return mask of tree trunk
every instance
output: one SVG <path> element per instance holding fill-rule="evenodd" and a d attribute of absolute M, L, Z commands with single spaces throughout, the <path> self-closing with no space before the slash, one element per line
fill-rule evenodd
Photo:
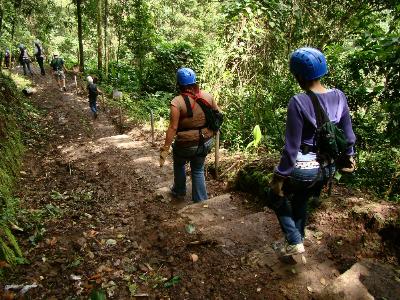
<path fill-rule="evenodd" d="M 0 7 L 0 38 L 2 35 L 2 30 L 3 18 L 4 12 L 2 7 Z"/>
<path fill-rule="evenodd" d="M 84 60 L 83 41 L 83 37 L 82 18 L 82 12 L 81 8 L 82 0 L 76 0 L 77 12 L 78 33 L 79 49 L 79 67 L 81 72 L 84 72 Z"/>
<path fill-rule="evenodd" d="M 109 10 L 108 4 L 108 0 L 104 0 L 104 54 L 105 60 L 104 58 L 105 64 L 105 77 L 107 81 L 108 79 L 108 72 L 109 58 L 108 51 L 109 53 L 108 36 L 108 14 L 109 16 L 108 8 Z"/>
<path fill-rule="evenodd" d="M 102 22 L 102 0 L 97 0 L 97 50 L 98 70 L 101 75 L 102 74 L 103 68 L 103 51 Z"/>
<path fill-rule="evenodd" d="M 16 29 L 17 23 L 17 16 L 22 3 L 22 0 L 15 0 L 14 5 L 14 9 L 12 21 L 11 34 L 11 40 L 14 41 L 14 37 Z"/>

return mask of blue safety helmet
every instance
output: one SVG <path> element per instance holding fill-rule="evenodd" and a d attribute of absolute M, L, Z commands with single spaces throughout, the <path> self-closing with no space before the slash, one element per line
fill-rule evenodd
<path fill-rule="evenodd" d="M 176 75 L 177 79 L 178 85 L 183 86 L 191 85 L 192 84 L 196 83 L 196 75 L 194 71 L 192 69 L 188 68 L 179 68 Z"/>
<path fill-rule="evenodd" d="M 23 44 L 19 44 L 18 47 L 20 49 L 24 49 L 25 48 Z"/>
<path fill-rule="evenodd" d="M 300 77 L 305 80 L 313 80 L 318 79 L 327 74 L 328 71 L 326 59 L 322 52 L 314 48 L 306 47 L 298 49 L 291 54 L 290 61 L 290 70 L 295 76 Z"/>

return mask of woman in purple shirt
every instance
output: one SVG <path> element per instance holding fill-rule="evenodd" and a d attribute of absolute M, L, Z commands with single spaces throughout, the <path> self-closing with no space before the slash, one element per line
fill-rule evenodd
<path fill-rule="evenodd" d="M 317 157 L 314 140 L 317 126 L 313 103 L 310 97 L 305 93 L 300 93 L 291 98 L 288 107 L 285 140 L 285 144 L 279 164 L 275 170 L 271 185 L 271 200 L 275 203 L 274 208 L 285 237 L 286 242 L 281 250 L 281 254 L 286 256 L 303 253 L 305 251 L 303 243 L 307 216 L 307 203 L 309 198 L 319 196 L 324 185 L 336 168 L 342 168 L 331 161 L 317 161 Z M 355 142 L 355 136 L 353 131 L 346 97 L 343 92 L 337 89 L 327 89 L 321 84 L 320 79 L 327 74 L 327 65 L 325 57 L 319 50 L 312 48 L 301 48 L 292 53 L 290 60 L 290 69 L 302 89 L 307 92 L 312 91 L 316 96 L 321 106 L 326 113 L 330 121 L 337 125 L 343 131 L 349 146 L 343 159 L 346 167 L 345 172 L 354 172 L 355 163 L 353 158 L 354 152 L 353 146 Z"/>

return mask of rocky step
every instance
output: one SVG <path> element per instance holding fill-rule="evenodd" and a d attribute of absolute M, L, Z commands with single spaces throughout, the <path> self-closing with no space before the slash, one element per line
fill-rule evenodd
<path fill-rule="evenodd" d="M 195 227 L 197 231 L 201 232 L 204 240 L 216 241 L 226 255 L 240 257 L 243 264 L 248 265 L 268 268 L 279 277 L 289 279 L 297 276 L 301 278 L 299 285 L 303 288 L 309 290 L 311 294 L 319 293 L 339 275 L 333 261 L 327 259 L 327 250 L 319 245 L 315 239 L 308 240 L 305 255 L 282 258 L 276 249 L 272 246 L 282 235 L 276 216 L 271 210 L 267 210 L 259 212 L 252 212 L 229 194 L 224 194 L 204 202 L 183 207 L 179 212 L 182 218 L 188 218 Z"/>
<path fill-rule="evenodd" d="M 199 203 L 188 205 L 179 210 L 180 217 L 189 218 L 190 222 L 193 224 L 202 232 L 210 227 L 221 223 L 225 223 L 234 220 L 251 213 L 249 210 L 241 206 L 239 200 L 232 195 L 228 193 L 226 194 L 220 195 Z"/>
<path fill-rule="evenodd" d="M 399 270 L 395 270 L 393 266 L 381 264 L 368 259 L 364 259 L 356 263 L 348 270 L 339 276 L 315 297 L 316 299 L 333 300 L 339 299 L 344 300 L 361 299 L 365 300 L 374 299 L 399 299 L 400 291 L 400 287 Z"/>
<path fill-rule="evenodd" d="M 156 184 L 156 189 L 154 195 L 155 199 L 166 203 L 175 201 L 174 200 L 174 198 L 171 193 L 170 189 L 173 184 L 171 180 L 165 180 L 167 181 L 163 181 Z M 187 181 L 186 188 L 187 191 L 185 196 L 183 197 L 182 201 L 178 201 L 180 205 L 184 206 L 185 205 L 189 205 L 194 202 L 191 201 L 192 195 L 192 186 L 190 177 L 187 177 Z"/>

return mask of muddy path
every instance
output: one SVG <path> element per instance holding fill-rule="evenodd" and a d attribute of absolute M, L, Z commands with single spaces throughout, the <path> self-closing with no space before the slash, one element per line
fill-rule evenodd
<path fill-rule="evenodd" d="M 24 212 L 20 220 L 26 224 L 23 232 L 16 232 L 30 264 L 18 266 L 4 284 L 38 284 L 27 293 L 29 299 L 86 299 L 96 291 L 101 290 L 111 299 L 128 299 L 136 297 L 183 299 L 313 299 L 359 259 L 381 257 L 383 262 L 397 263 L 395 256 L 388 254 L 378 233 L 370 234 L 343 211 L 345 207 L 353 207 L 360 203 L 360 195 L 352 195 L 346 190 L 341 191 L 329 201 L 337 201 L 336 210 L 317 212 L 313 217 L 314 224 L 309 233 L 306 265 L 300 257 L 288 263 L 278 260 L 271 245 L 281 234 L 274 214 L 255 202 L 249 195 L 225 191 L 224 183 L 207 178 L 210 200 L 206 203 L 193 205 L 189 202 L 175 203 L 165 194 L 172 181 L 171 159 L 161 170 L 158 165 L 158 148 L 151 145 L 149 132 L 141 128 L 134 128 L 120 135 L 107 114 L 101 110 L 98 119 L 92 121 L 87 100 L 73 93 L 73 85 L 67 85 L 67 92 L 60 92 L 49 78 L 34 77 L 38 93 L 32 96 L 32 101 L 43 113 L 40 125 L 43 135 L 29 142 L 17 191 Z M 379 211 L 385 216 L 394 214 L 392 206 Z M 364 250 L 361 243 L 366 241 L 379 243 Z M 361 242 L 360 231 L 367 236 Z"/>

